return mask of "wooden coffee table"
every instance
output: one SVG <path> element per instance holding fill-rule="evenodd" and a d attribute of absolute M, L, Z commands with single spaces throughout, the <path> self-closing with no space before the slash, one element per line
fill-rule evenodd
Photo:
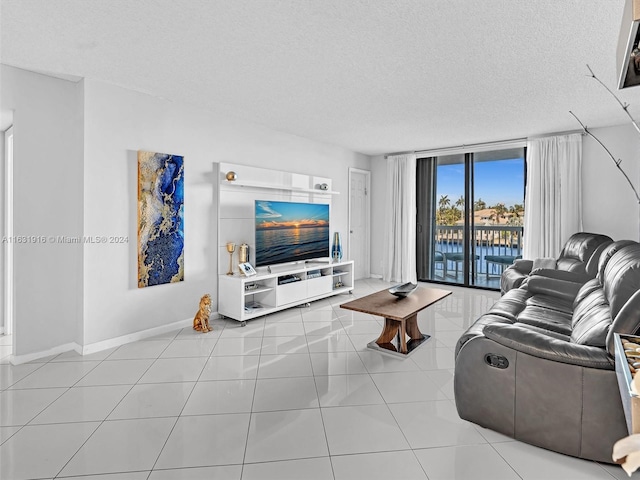
<path fill-rule="evenodd" d="M 453 292 L 434 288 L 419 287 L 405 298 L 397 297 L 385 290 L 342 304 L 342 308 L 384 317 L 385 323 L 381 334 L 377 340 L 370 342 L 367 346 L 373 349 L 405 357 L 407 356 L 431 336 L 420 333 L 417 321 L 417 313 L 451 294 Z M 410 339 L 407 343 L 407 334 Z"/>

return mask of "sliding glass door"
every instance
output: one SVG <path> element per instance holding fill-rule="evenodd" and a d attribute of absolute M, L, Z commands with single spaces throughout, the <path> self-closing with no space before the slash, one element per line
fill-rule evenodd
<path fill-rule="evenodd" d="M 499 274 L 522 253 L 522 227 L 524 211 L 525 167 L 525 153 L 522 147 L 496 150 L 459 153 L 422 158 L 418 159 L 417 178 L 417 258 L 419 279 L 454 284 L 499 288 Z"/>

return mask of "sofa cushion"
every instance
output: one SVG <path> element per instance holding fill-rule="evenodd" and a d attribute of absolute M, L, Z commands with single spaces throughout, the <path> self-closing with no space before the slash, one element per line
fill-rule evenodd
<path fill-rule="evenodd" d="M 624 247 L 611 257 L 604 270 L 604 289 L 605 295 L 611 307 L 611 314 L 613 321 L 610 327 L 607 339 L 607 349 L 611 355 L 614 351 L 613 333 L 637 334 L 640 329 L 640 244 L 635 243 Z"/>
<path fill-rule="evenodd" d="M 607 335 L 611 324 L 610 308 L 608 304 L 602 303 L 593 306 L 575 323 L 571 333 L 571 342 L 577 344 L 598 347 L 605 347 Z"/>
<path fill-rule="evenodd" d="M 557 269 L 565 271 L 578 273 L 582 274 L 586 274 L 586 266 L 584 262 L 576 258 L 566 257 L 564 258 L 559 258 L 556 263 Z"/>
<path fill-rule="evenodd" d="M 539 295 L 550 296 L 555 297 L 559 300 L 572 306 L 575 298 L 579 292 L 583 282 L 579 282 L 564 280 L 552 277 L 543 276 L 531 274 L 521 287 L 524 288 L 534 296 Z M 567 275 L 577 275 L 570 272 L 562 271 L 554 271 L 556 274 L 561 273 Z"/>
<path fill-rule="evenodd" d="M 602 287 L 592 291 L 576 304 L 574 310 L 571 324 L 572 326 L 571 341 L 578 344 L 602 347 L 606 347 L 606 339 L 612 319 L 610 311 L 610 306 L 605 296 Z"/>
<path fill-rule="evenodd" d="M 623 248 L 632 245 L 637 244 L 637 242 L 630 240 L 621 240 L 608 244 L 600 256 L 598 266 L 597 278 L 599 279 L 600 283 L 604 283 L 604 272 L 607 265 L 612 256 L 617 252 Z"/>
<path fill-rule="evenodd" d="M 602 286 L 599 279 L 595 278 L 582 285 L 574 301 L 573 310 L 582 300 L 593 292 L 602 288 Z"/>
<path fill-rule="evenodd" d="M 565 300 L 566 299 L 550 295 L 539 294 L 535 294 L 526 301 L 527 306 L 534 306 L 565 313 L 571 315 L 573 311 L 573 302 Z"/>
<path fill-rule="evenodd" d="M 577 328 L 578 324 L 586 317 L 588 316 L 600 306 L 606 306 L 607 310 L 609 308 L 609 304 L 605 296 L 603 289 L 599 288 L 592 291 L 583 297 L 581 301 L 575 304 L 574 306 L 572 322 L 572 328 Z M 610 320 L 611 322 L 611 315 Z"/>
<path fill-rule="evenodd" d="M 628 300 L 640 289 L 640 244 L 634 244 L 621 248 L 608 262 L 604 271 L 604 279 L 603 284 L 605 296 L 611 307 L 611 315 L 614 320 Z"/>
<path fill-rule="evenodd" d="M 571 236 L 564 246 L 557 262 L 557 268 L 563 270 L 580 272 L 581 273 L 586 273 L 586 269 L 587 263 L 601 244 L 606 243 L 611 243 L 612 239 L 605 235 L 596 234 L 584 232 L 580 232 Z"/>
<path fill-rule="evenodd" d="M 526 306 L 517 317 L 517 322 L 534 326 L 566 335 L 571 335 L 571 314 L 535 306 Z"/>
<path fill-rule="evenodd" d="M 613 356 L 615 351 L 614 338 L 614 333 L 636 335 L 640 335 L 640 290 L 637 290 L 627 302 L 613 321 L 609 329 L 606 346 L 609 354 Z"/>
<path fill-rule="evenodd" d="M 515 289 L 509 291 L 504 295 L 491 307 L 487 313 L 494 315 L 501 316 L 508 319 L 512 322 L 514 322 L 519 314 L 526 306 L 526 301 L 531 295 L 527 290 L 521 289 Z"/>

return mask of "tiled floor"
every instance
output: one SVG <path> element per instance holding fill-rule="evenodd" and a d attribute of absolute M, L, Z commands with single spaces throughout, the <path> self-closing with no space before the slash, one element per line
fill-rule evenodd
<path fill-rule="evenodd" d="M 353 297 L 343 296 L 316 302 L 309 308 L 296 308 L 250 322 L 243 328 L 235 321 L 215 320 L 213 333 L 199 334 L 189 328 L 85 357 L 70 352 L 21 366 L 10 366 L 6 357 L 0 360 L 0 479 L 5 480 L 66 478 L 102 480 L 307 479 L 489 479 L 627 479 L 620 468 L 572 458 L 523 444 L 459 419 L 452 397 L 453 347 L 461 332 L 497 299 L 498 293 L 453 287 L 454 294 L 420 314 L 420 328 L 433 337 L 408 359 L 398 359 L 365 349 L 381 330 L 380 318 L 340 309 L 339 304 Z M 358 281 L 354 294 L 359 297 L 387 287 L 379 280 Z"/>

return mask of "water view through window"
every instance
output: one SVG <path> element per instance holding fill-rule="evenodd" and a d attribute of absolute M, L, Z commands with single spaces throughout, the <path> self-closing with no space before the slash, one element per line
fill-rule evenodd
<path fill-rule="evenodd" d="M 507 149 L 438 156 L 418 159 L 418 241 L 417 254 L 419 279 L 440 281 L 449 283 L 499 288 L 499 276 L 503 270 L 522 254 L 525 178 L 525 156 L 524 147 Z"/>

